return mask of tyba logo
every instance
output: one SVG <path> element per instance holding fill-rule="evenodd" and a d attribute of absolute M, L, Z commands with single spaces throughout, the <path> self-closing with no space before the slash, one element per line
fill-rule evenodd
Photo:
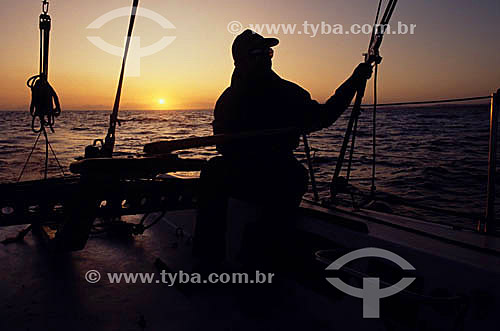
<path fill-rule="evenodd" d="M 128 59 L 127 76 L 136 77 L 140 76 L 140 64 L 141 58 L 156 54 L 171 44 L 177 38 L 173 36 L 164 36 L 157 42 L 149 46 L 141 48 L 140 37 L 134 37 L 131 38 L 130 49 L 130 53 Z M 117 18 L 130 16 L 130 7 L 123 7 L 111 11 L 99 17 L 88 26 L 87 29 L 99 29 L 105 24 Z M 161 15 L 151 10 L 145 8 L 141 8 L 137 11 L 136 16 L 145 17 L 150 19 L 157 23 L 164 29 L 175 29 L 175 26 L 171 22 Z M 124 52 L 123 47 L 119 47 L 108 43 L 98 36 L 88 36 L 87 39 L 98 48 L 110 54 L 117 56 L 122 56 Z"/>
<path fill-rule="evenodd" d="M 363 318 L 380 318 L 380 299 L 388 297 L 396 294 L 408 287 L 415 279 L 414 277 L 408 278 L 403 278 L 397 283 L 389 287 L 380 289 L 380 278 L 367 277 L 363 279 L 363 288 L 354 287 L 345 283 L 338 278 L 326 278 L 330 283 L 338 289 L 349 295 L 363 299 Z M 347 254 L 341 257 L 329 265 L 326 270 L 340 270 L 346 264 L 354 260 L 362 258 L 371 257 L 383 258 L 392 261 L 404 270 L 416 270 L 411 264 L 401 257 L 389 251 L 376 248 L 364 248 Z"/>

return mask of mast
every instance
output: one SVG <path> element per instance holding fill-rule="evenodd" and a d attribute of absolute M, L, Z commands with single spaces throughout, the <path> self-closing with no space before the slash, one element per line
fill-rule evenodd
<path fill-rule="evenodd" d="M 356 93 L 355 101 L 339 156 L 337 160 L 335 171 L 332 179 L 330 189 L 331 197 L 333 200 L 341 188 L 347 184 L 347 180 L 337 180 L 339 179 L 351 135 L 353 135 L 353 142 L 351 148 L 351 155 L 354 148 L 355 134 L 363 100 L 367 84 L 367 80 L 364 80 L 360 85 Z M 389 23 L 396 6 L 398 0 L 390 0 L 379 25 L 375 25 L 372 34 L 368 50 L 368 51 L 365 55 L 365 63 L 372 65 L 377 65 L 381 63 L 382 59 L 379 52 L 387 26 Z M 350 168 L 347 172 L 350 173 Z"/>
<path fill-rule="evenodd" d="M 112 112 L 110 116 L 109 128 L 104 142 L 101 140 L 96 140 L 93 146 L 88 146 L 85 151 L 85 158 L 102 157 L 112 157 L 115 143 L 116 124 L 120 125 L 118 118 L 119 109 L 124 78 L 126 63 L 129 51 L 133 29 L 134 27 L 139 0 L 133 0 L 127 36 L 122 63 L 122 65 L 116 94 Z M 101 142 L 102 145 L 100 149 L 96 146 L 97 142 Z"/>

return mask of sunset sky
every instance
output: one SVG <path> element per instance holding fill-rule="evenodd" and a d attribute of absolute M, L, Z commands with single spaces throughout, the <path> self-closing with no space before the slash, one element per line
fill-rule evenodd
<path fill-rule="evenodd" d="M 220 1 L 192 0 L 187 1 L 141 0 L 139 7 L 149 9 L 168 19 L 177 29 L 165 29 L 149 18 L 138 17 L 134 35 L 140 37 L 142 47 L 153 44 L 165 36 L 175 36 L 176 40 L 160 52 L 141 59 L 141 76 L 126 78 L 121 109 L 210 109 L 224 89 L 228 86 L 233 68 L 230 47 L 235 36 L 227 31 L 228 22 L 239 21 L 245 26 L 252 24 L 297 24 L 297 30 L 301 30 L 304 21 L 314 24 L 343 24 L 347 29 L 353 24 L 372 24 L 378 0 L 311 0 L 307 1 L 287 0 Z M 500 87 L 500 0 L 400 0 L 392 21 L 417 25 L 414 35 L 389 35 L 385 40 L 381 51 L 384 61 L 380 69 L 380 100 L 384 102 L 487 95 Z M 121 47 L 127 30 L 128 18 L 122 17 L 111 21 L 98 30 L 91 30 L 86 27 L 100 16 L 112 10 L 131 5 L 131 0 L 99 0 L 72 1 L 52 0 L 49 6 L 53 24 L 51 44 L 50 81 L 60 96 L 63 109 L 111 109 L 121 63 L 121 58 L 100 50 L 88 40 L 87 36 L 99 36 L 108 43 Z M 369 35 L 324 35 L 286 34 L 281 31 L 275 35 L 282 42 L 275 49 L 274 68 L 283 78 L 293 81 L 310 91 L 314 99 L 324 102 L 361 61 L 368 45 Z M 38 18 L 41 8 L 39 0 L 3 0 L 0 15 L 0 26 L 2 30 L 2 50 L 0 54 L 0 109 L 9 110 L 26 109 L 31 95 L 24 82 L 38 71 Z M 371 102 L 372 94 L 368 91 L 367 102 Z"/>

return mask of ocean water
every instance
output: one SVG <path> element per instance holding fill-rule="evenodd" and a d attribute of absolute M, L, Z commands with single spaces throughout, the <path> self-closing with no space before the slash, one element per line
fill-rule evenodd
<path fill-rule="evenodd" d="M 377 115 L 377 197 L 386 202 L 395 213 L 432 221 L 442 221 L 472 228 L 477 222 L 477 217 L 453 217 L 423 209 L 401 205 L 401 200 L 427 207 L 442 208 L 469 214 L 484 214 L 487 182 L 489 124 L 489 105 L 443 105 L 430 107 L 410 108 L 379 108 Z M 211 134 L 212 111 L 207 110 L 187 111 L 122 111 L 119 116 L 123 123 L 117 130 L 116 152 L 120 155 L 135 155 L 142 152 L 143 145 L 155 141 L 207 135 Z M 67 175 L 69 164 L 84 154 L 84 148 L 94 140 L 105 138 L 110 112 L 98 111 L 64 111 L 56 121 L 55 133 L 49 133 L 49 139 Z M 1 111 L 0 116 L 0 183 L 15 182 L 18 178 L 37 137 L 30 129 L 31 119 L 28 112 L 12 111 Z M 329 195 L 329 186 L 349 116 L 349 110 L 332 127 L 311 135 L 310 142 L 313 152 L 313 160 L 321 198 L 326 199 Z M 352 184 L 368 194 L 371 184 L 371 148 L 372 112 L 367 110 L 361 115 L 351 176 Z M 35 149 L 21 180 L 43 179 L 45 149 L 43 137 Z M 186 157 L 209 158 L 218 154 L 214 147 L 179 152 Z M 61 175 L 55 159 L 51 155 L 49 165 L 49 175 L 53 177 Z M 302 145 L 296 152 L 298 159 L 306 163 Z M 345 204 L 349 203 L 349 196 L 341 196 Z"/>

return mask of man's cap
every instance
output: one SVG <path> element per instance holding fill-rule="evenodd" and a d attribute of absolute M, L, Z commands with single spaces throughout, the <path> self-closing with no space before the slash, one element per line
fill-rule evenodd
<path fill-rule="evenodd" d="M 244 32 L 237 36 L 233 43 L 232 48 L 232 52 L 233 58 L 236 62 L 240 59 L 247 57 L 250 50 L 254 49 L 263 48 L 268 48 L 273 47 L 279 44 L 279 40 L 275 38 L 265 38 L 259 34 L 251 30 L 247 29 Z"/>

